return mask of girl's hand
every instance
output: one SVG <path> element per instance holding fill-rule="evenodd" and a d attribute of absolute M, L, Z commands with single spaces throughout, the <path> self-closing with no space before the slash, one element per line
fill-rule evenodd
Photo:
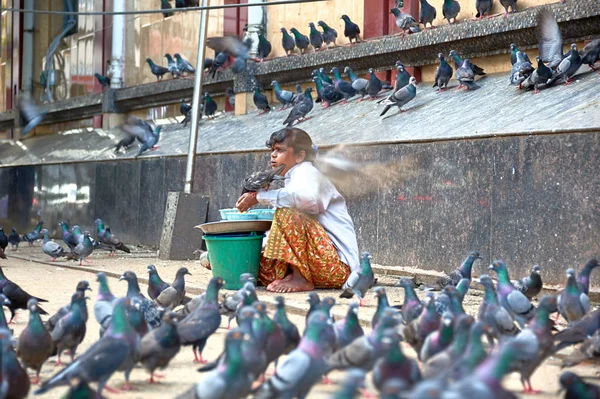
<path fill-rule="evenodd" d="M 240 212 L 244 212 L 246 211 L 253 206 L 258 204 L 258 202 L 256 198 L 256 192 L 251 192 L 243 194 L 236 202 L 236 207 Z"/>

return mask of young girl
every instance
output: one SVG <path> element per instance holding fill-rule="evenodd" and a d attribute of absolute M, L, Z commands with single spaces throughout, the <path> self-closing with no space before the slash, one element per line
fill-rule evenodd
<path fill-rule="evenodd" d="M 257 204 L 271 205 L 276 208 L 273 222 L 260 265 L 258 279 L 269 291 L 280 292 L 310 291 L 316 288 L 341 288 L 352 270 L 359 270 L 359 257 L 357 241 L 352 220 L 349 216 L 345 200 L 330 181 L 312 165 L 316 156 L 311 138 L 305 131 L 295 128 L 286 128 L 272 134 L 266 144 L 271 150 L 271 166 L 275 168 L 285 165 L 281 175 L 285 177 L 285 187 L 281 189 L 261 191 L 243 194 L 235 205 L 242 213 Z"/>

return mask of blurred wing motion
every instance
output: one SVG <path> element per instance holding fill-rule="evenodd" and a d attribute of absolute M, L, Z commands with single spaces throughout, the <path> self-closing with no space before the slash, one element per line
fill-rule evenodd
<path fill-rule="evenodd" d="M 319 153 L 314 164 L 317 169 L 332 182 L 345 197 L 357 197 L 375 192 L 383 187 L 396 187 L 403 182 L 416 176 L 422 166 L 421 157 L 416 154 L 406 155 L 400 159 L 387 162 L 357 162 L 350 160 L 360 158 L 360 148 L 349 148 L 342 145 L 334 148 L 323 154 Z"/>

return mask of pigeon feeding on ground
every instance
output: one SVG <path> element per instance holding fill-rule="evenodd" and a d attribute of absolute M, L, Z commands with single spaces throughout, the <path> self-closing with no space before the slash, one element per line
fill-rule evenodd
<path fill-rule="evenodd" d="M 553 73 L 551 69 L 546 66 L 539 56 L 537 56 L 536 59 L 538 66 L 531 74 L 530 76 L 521 83 L 521 87 L 526 90 L 534 89 L 534 94 L 537 94 L 541 88 L 547 87 L 548 84 L 551 80 Z"/>

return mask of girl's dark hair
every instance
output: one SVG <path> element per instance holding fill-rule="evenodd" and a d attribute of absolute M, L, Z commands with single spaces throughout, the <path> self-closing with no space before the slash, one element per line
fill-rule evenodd
<path fill-rule="evenodd" d="M 305 161 L 314 162 L 316 155 L 312 140 L 308 134 L 303 130 L 296 128 L 284 128 L 275 132 L 274 132 L 266 142 L 266 146 L 271 149 L 272 149 L 275 144 L 283 144 L 294 149 L 295 154 L 301 151 L 304 150 L 306 154 Z"/>

